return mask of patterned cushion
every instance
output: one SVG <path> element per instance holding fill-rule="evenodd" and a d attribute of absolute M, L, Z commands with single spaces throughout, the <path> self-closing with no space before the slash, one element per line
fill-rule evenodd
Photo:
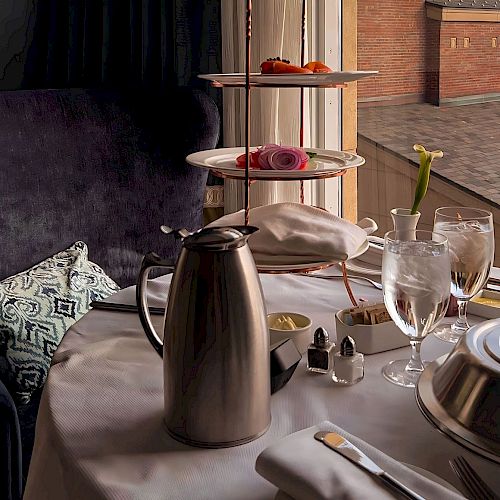
<path fill-rule="evenodd" d="M 101 268 L 88 260 L 88 250 L 86 244 L 79 241 L 68 248 L 24 272 L 8 278 L 0 282 L 0 372 L 19 402 L 24 403 L 28 402 L 33 392 L 44 384 L 53 355 L 68 328 L 89 311 L 91 301 L 104 299 L 119 289 L 115 282 L 105 274 Z"/>

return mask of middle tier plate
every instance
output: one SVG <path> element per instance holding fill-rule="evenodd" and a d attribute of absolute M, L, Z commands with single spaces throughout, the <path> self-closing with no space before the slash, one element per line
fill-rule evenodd
<path fill-rule="evenodd" d="M 249 169 L 249 178 L 253 180 L 294 180 L 319 179 L 336 175 L 345 170 L 361 166 L 365 163 L 365 159 L 358 155 L 346 152 L 311 148 L 304 148 L 305 151 L 316 155 L 314 159 L 310 160 L 308 168 L 301 170 L 273 170 Z M 186 160 L 190 165 L 208 169 L 223 176 L 238 179 L 245 179 L 245 169 L 236 167 L 236 158 L 246 152 L 244 147 L 224 148 L 202 151 L 187 156 Z M 253 147 L 249 150 L 254 151 L 258 147 Z"/>

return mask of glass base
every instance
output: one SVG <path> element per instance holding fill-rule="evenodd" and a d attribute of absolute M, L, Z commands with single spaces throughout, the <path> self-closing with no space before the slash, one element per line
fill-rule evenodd
<path fill-rule="evenodd" d="M 390 382 L 403 387 L 412 388 L 416 387 L 416 384 L 422 372 L 413 370 L 405 370 L 410 360 L 406 359 L 404 360 L 398 360 L 392 361 L 382 368 L 383 377 Z M 428 362 L 423 362 L 424 366 L 427 366 Z"/>
<path fill-rule="evenodd" d="M 465 333 L 458 332 L 452 329 L 450 325 L 446 325 L 437 328 L 432 332 L 434 336 L 443 341 L 456 344 Z"/>

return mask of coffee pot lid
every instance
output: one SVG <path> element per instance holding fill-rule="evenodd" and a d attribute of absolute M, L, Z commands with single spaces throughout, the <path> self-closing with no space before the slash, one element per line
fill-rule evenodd
<path fill-rule="evenodd" d="M 252 226 L 229 226 L 227 227 L 208 227 L 194 233 L 184 239 L 184 246 L 189 249 L 200 250 L 220 251 L 234 249 L 242 246 L 246 243 L 247 237 L 259 229 Z"/>

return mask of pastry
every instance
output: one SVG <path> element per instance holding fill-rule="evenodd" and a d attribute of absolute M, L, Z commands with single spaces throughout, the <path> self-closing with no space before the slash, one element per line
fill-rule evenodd
<path fill-rule="evenodd" d="M 278 58 L 271 58 L 261 64 L 261 74 L 273 74 L 308 73 L 310 74 L 314 72 L 309 69 L 294 65 L 290 64 L 289 60 Z"/>
<path fill-rule="evenodd" d="M 318 61 L 314 61 L 308 63 L 303 67 L 310 70 L 314 73 L 332 73 L 333 71 L 332 69 L 327 66 L 322 62 Z"/>

